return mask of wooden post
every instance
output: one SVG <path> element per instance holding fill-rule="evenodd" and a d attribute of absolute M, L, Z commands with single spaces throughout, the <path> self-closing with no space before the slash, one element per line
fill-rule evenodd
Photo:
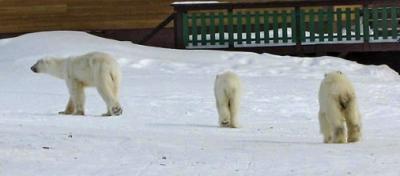
<path fill-rule="evenodd" d="M 233 49 L 234 47 L 234 37 L 233 32 L 234 34 L 233 25 L 233 11 L 232 7 L 229 7 L 227 11 L 228 19 L 228 47 L 229 49 Z"/>
<path fill-rule="evenodd" d="M 188 13 L 185 11 L 177 10 L 175 7 L 175 13 L 174 26 L 175 44 L 175 48 L 179 49 L 183 49 L 185 48 L 183 34 L 183 13 Z"/>
<path fill-rule="evenodd" d="M 296 47 L 295 51 L 297 55 L 302 56 L 304 55 L 303 46 L 302 48 L 302 43 L 301 24 L 301 19 L 300 12 L 301 14 L 300 6 L 296 6 L 295 9 L 295 13 L 296 19 L 295 23 L 296 27 Z"/>
<path fill-rule="evenodd" d="M 363 10 L 363 37 L 364 35 L 363 50 L 366 51 L 367 51 L 369 47 L 369 37 L 370 39 L 369 32 L 369 12 L 368 8 L 369 8 L 368 4 L 368 0 L 363 0 L 362 6 Z"/>

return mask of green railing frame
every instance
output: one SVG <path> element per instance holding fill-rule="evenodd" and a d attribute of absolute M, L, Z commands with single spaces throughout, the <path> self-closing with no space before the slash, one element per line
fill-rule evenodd
<path fill-rule="evenodd" d="M 381 42 L 396 42 L 400 37 L 399 23 L 400 15 L 400 8 L 396 1 L 392 4 L 387 3 L 381 6 L 368 6 L 373 1 L 354 1 L 350 0 L 346 2 L 326 1 L 314 1 L 306 3 L 292 2 L 286 2 L 293 5 L 278 2 L 270 3 L 229 3 L 173 5 L 176 12 L 181 14 L 182 19 L 176 21 L 180 22 L 181 32 L 176 35 L 179 35 L 182 41 L 179 48 L 202 48 L 207 47 L 230 48 L 256 46 L 299 45 L 306 45 L 332 43 L 350 43 L 354 42 L 358 43 Z M 333 8 L 337 5 L 360 5 L 355 8 Z M 277 10 L 276 7 L 283 7 L 283 10 Z M 308 9 L 304 7 L 312 7 L 314 8 Z"/>

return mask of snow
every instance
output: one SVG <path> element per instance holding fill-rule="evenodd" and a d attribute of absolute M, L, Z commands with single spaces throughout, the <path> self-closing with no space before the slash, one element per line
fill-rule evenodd
<path fill-rule="evenodd" d="M 398 115 L 400 104 L 400 80 L 398 74 L 386 66 L 370 66 L 332 57 L 305 58 L 241 52 L 178 50 L 149 47 L 96 37 L 82 32 L 56 31 L 29 34 L 13 38 L 0 40 L 0 103 L 0 176 L 16 176 L 39 175 L 43 176 L 98 175 L 217 175 L 356 175 L 399 175 L 400 171 L 400 119 Z M 38 59 L 45 56 L 62 56 L 79 55 L 91 51 L 104 51 L 114 56 L 120 64 L 123 71 L 121 102 L 125 111 L 121 117 L 100 117 L 106 107 L 94 89 L 87 89 L 86 116 L 59 116 L 57 112 L 63 110 L 68 98 L 65 82 L 52 77 L 32 73 L 29 68 Z M 342 70 L 353 82 L 358 95 L 363 121 L 363 138 L 361 142 L 352 144 L 323 144 L 319 133 L 317 92 L 324 73 L 332 70 Z M 218 121 L 213 92 L 215 74 L 228 69 L 240 74 L 244 87 L 240 117 L 242 129 L 218 129 Z"/>

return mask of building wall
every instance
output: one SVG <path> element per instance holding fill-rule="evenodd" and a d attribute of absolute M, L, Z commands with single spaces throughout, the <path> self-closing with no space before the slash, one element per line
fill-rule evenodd
<path fill-rule="evenodd" d="M 181 0 L 0 0 L 0 34 L 9 33 L 20 33 L 50 30 L 90 30 L 97 29 L 101 30 L 105 29 L 144 29 L 153 28 L 166 18 L 173 10 L 170 4 L 175 1 L 183 1 Z M 270 0 L 223 0 L 229 2 L 243 2 L 268 1 Z"/>
<path fill-rule="evenodd" d="M 17 35 L 30 32 L 56 30 L 76 30 L 91 31 L 91 33 L 104 37 L 112 38 L 120 40 L 126 40 L 138 42 L 156 26 L 172 13 L 174 9 L 169 5 L 175 1 L 183 1 L 181 0 L 0 0 L 0 38 L 16 36 Z M 173 32 L 171 28 L 164 29 L 146 44 L 155 46 L 168 47 L 174 47 Z M 275 1 L 273 0 L 223 0 L 231 2 Z"/>
<path fill-rule="evenodd" d="M 172 12 L 172 7 L 169 6 L 173 0 L 0 0 L 0 33 L 18 33 L 48 30 L 78 30 L 101 29 L 115 29 L 152 28 L 158 24 Z"/>

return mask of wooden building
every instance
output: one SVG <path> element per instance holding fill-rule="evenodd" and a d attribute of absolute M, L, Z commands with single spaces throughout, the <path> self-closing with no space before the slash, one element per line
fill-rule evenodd
<path fill-rule="evenodd" d="M 0 38 L 14 36 L 25 33 L 41 31 L 62 30 L 75 30 L 88 31 L 97 35 L 124 40 L 130 40 L 136 42 L 141 39 L 173 12 L 173 8 L 169 5 L 176 0 L 0 0 Z M 150 45 L 169 47 L 173 47 L 173 37 L 172 26 L 170 23 L 169 28 L 164 29 L 149 42 Z M 236 0 L 226 1 L 224 2 L 242 2 L 269 1 L 267 0 Z"/>
<path fill-rule="evenodd" d="M 98 35 L 125 40 L 138 41 L 153 28 L 159 24 L 162 20 L 172 13 L 172 8 L 170 4 L 174 0 L 0 0 L 0 38 L 8 37 L 30 32 L 60 30 L 72 30 L 89 31 Z M 169 36 L 165 39 L 154 39 L 162 42 L 154 43 L 154 45 L 167 46 L 174 46 L 170 44 L 172 38 L 168 35 L 172 30 L 170 29 L 162 31 L 160 35 Z"/>

